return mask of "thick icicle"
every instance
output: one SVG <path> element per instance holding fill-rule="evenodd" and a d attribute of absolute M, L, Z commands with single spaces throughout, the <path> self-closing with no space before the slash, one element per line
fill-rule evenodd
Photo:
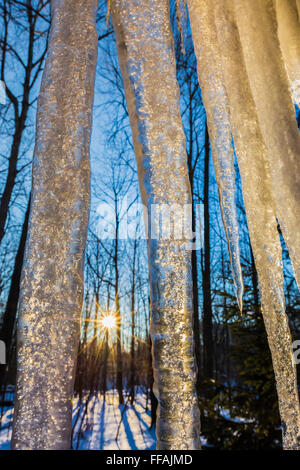
<path fill-rule="evenodd" d="M 276 207 L 276 211 L 294 268 L 295 276 L 299 287 L 300 283 L 300 233 L 299 229 L 300 211 L 300 138 L 295 116 L 294 106 L 292 102 L 289 83 L 281 53 L 277 35 L 277 28 L 273 0 L 232 0 L 235 7 L 235 14 L 242 46 L 248 76 L 257 111 L 260 127 L 264 141 L 267 147 L 273 191 Z"/>
<path fill-rule="evenodd" d="M 291 85 L 292 93 L 294 102 L 300 107 L 300 26 L 297 7 L 295 0 L 276 0 L 276 12 L 278 28 L 278 34 L 280 45 L 287 71 Z"/>
<path fill-rule="evenodd" d="M 125 89 L 137 161 L 142 199 L 150 212 L 164 204 L 170 211 L 175 203 L 180 206 L 191 203 L 191 199 L 186 160 L 185 137 L 181 121 L 179 106 L 179 93 L 176 77 L 176 70 L 172 36 L 169 17 L 169 0 L 149 0 L 145 2 L 134 0 L 115 0 L 112 4 L 112 17 L 117 39 L 118 53 Z M 152 239 L 153 232 L 148 242 L 148 254 L 150 274 L 151 302 L 151 332 L 153 347 L 154 390 L 159 402 L 157 429 L 158 449 L 196 449 L 200 448 L 199 433 L 200 419 L 195 385 L 196 381 L 196 371 L 192 324 L 192 287 L 190 257 L 190 252 L 186 247 L 187 239 Z"/>
<path fill-rule="evenodd" d="M 235 282 L 238 302 L 241 308 L 242 304 L 243 286 L 242 274 L 240 262 L 239 233 L 235 201 L 235 172 L 233 160 L 233 155 L 231 131 L 229 121 L 229 113 L 226 92 L 222 75 L 221 60 L 215 25 L 212 4 L 207 0 L 187 0 L 194 44 L 198 65 L 198 74 L 205 108 L 207 116 L 208 126 L 211 141 L 214 166 L 218 183 L 223 220 L 229 247 L 233 277 Z"/>
<path fill-rule="evenodd" d="M 296 4 L 298 13 L 298 20 L 300 23 L 300 0 L 296 0 Z"/>
<path fill-rule="evenodd" d="M 16 396 L 12 445 L 13 449 L 69 449 L 71 444 L 71 422 L 72 412 L 71 403 L 79 330 L 83 288 L 82 269 L 88 220 L 89 202 L 89 146 L 97 50 L 96 17 L 96 0 L 81 2 L 77 0 L 51 0 L 52 15 L 51 32 L 48 53 L 38 102 L 37 131 L 33 170 L 33 186 L 29 233 L 26 247 L 25 262 L 23 267 L 18 328 L 18 363 Z"/>
<path fill-rule="evenodd" d="M 296 372 L 292 357 L 291 337 L 287 317 L 285 313 L 281 249 L 275 214 L 275 207 L 269 169 L 266 165 L 267 157 L 267 151 L 260 131 L 255 104 L 252 96 L 245 66 L 238 32 L 234 20 L 231 0 L 225 0 L 221 3 L 214 1 L 215 18 L 221 53 L 223 70 L 230 108 L 230 118 L 242 181 L 243 193 L 251 242 L 258 274 L 264 320 L 268 336 L 276 379 L 280 412 L 283 425 L 283 444 L 286 449 L 299 449 L 300 427 L 300 419 Z"/>

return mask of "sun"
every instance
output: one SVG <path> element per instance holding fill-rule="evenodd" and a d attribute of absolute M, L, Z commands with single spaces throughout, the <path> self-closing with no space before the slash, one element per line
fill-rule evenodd
<path fill-rule="evenodd" d="M 103 328 L 109 330 L 115 329 L 117 325 L 116 317 L 114 313 L 105 313 L 100 320 L 100 323 Z"/>

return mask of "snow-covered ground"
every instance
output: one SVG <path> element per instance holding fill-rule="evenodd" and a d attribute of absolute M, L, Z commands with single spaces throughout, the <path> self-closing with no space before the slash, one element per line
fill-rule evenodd
<path fill-rule="evenodd" d="M 10 448 L 11 430 L 13 414 L 13 408 L 11 407 L 6 410 L 3 417 L 2 416 L 0 435 L 0 450 L 9 450 Z"/>
<path fill-rule="evenodd" d="M 150 450 L 155 449 L 156 444 L 155 429 L 150 429 L 151 418 L 150 415 L 150 409 L 146 410 L 146 398 L 144 393 L 138 393 L 134 405 L 131 406 L 125 396 L 125 401 L 126 405 L 119 406 L 117 393 L 113 391 L 109 391 L 106 396 L 106 400 L 99 394 L 92 397 L 89 401 L 87 409 L 87 413 L 85 413 L 85 401 L 84 399 L 79 411 L 79 405 L 78 400 L 74 399 L 73 420 L 74 428 L 73 445 L 74 449 L 85 450 Z M 3 417 L 0 432 L 0 450 L 6 450 L 10 448 L 11 430 L 13 414 L 13 407 L 6 409 Z"/>
<path fill-rule="evenodd" d="M 118 396 L 115 390 L 110 390 L 106 395 L 105 401 L 100 393 L 93 396 L 88 400 L 86 396 L 79 407 L 79 400 L 74 397 L 73 404 L 73 448 L 80 450 L 154 450 L 156 446 L 155 428 L 150 429 L 151 418 L 149 405 L 146 410 L 146 395 L 140 391 L 136 395 L 134 405 L 130 405 L 126 395 L 124 400 L 125 405 L 120 406 L 118 402 Z M 2 419 L 0 431 L 0 450 L 6 450 L 10 449 L 10 445 L 13 415 L 13 408 L 12 406 L 5 409 Z M 201 436 L 202 445 L 207 445 L 205 438 Z M 10 393 L 10 401 L 13 398 Z"/>
<path fill-rule="evenodd" d="M 145 411 L 146 400 L 145 395 L 140 392 L 137 396 L 134 405 L 131 406 L 125 397 L 125 405 L 119 406 L 118 401 L 118 395 L 113 391 L 109 391 L 106 396 L 106 400 L 99 394 L 90 400 L 88 408 L 88 420 L 85 415 L 82 425 L 80 424 L 84 414 L 85 403 L 81 408 L 80 414 L 74 429 L 73 447 L 83 450 L 89 449 L 94 450 L 150 450 L 155 449 L 156 443 L 155 430 L 150 428 L 151 419 L 150 414 L 150 410 Z M 78 413 L 78 403 L 76 403 L 73 415 L 73 424 Z M 81 433 L 78 432 L 81 426 Z M 79 447 L 78 444 L 78 436 L 79 438 Z"/>

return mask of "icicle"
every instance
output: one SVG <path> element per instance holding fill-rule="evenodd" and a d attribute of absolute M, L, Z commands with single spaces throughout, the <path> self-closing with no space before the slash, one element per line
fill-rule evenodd
<path fill-rule="evenodd" d="M 233 159 L 233 155 L 227 98 L 221 68 L 221 60 L 214 21 L 213 10 L 209 0 L 187 0 L 189 12 L 194 45 L 198 63 L 198 75 L 208 122 L 208 126 L 211 142 L 213 160 L 219 189 L 221 206 L 224 225 L 229 247 L 232 271 L 237 293 L 237 300 L 242 311 L 243 280 L 240 262 L 239 233 L 235 201 L 235 173 Z"/>
<path fill-rule="evenodd" d="M 94 82 L 97 55 L 96 12 L 97 0 L 88 0 L 84 2 L 53 0 L 51 4 L 52 15 L 51 32 L 47 58 L 38 102 L 37 131 L 33 170 L 33 188 L 29 229 L 22 278 L 18 328 L 18 365 L 12 448 L 17 449 L 69 449 L 71 444 L 72 411 L 71 402 L 78 342 L 83 288 L 82 270 L 89 209 L 89 150 Z"/>
<path fill-rule="evenodd" d="M 288 247 L 298 285 L 300 285 L 300 233 L 299 229 L 300 211 L 300 139 L 295 116 L 294 106 L 291 99 L 290 88 L 279 45 L 273 0 L 232 0 L 235 7 L 235 14 L 242 46 L 248 76 L 257 111 L 261 132 L 267 147 L 273 191 L 276 207 L 276 214 L 279 220 L 283 235 Z"/>
<path fill-rule="evenodd" d="M 255 104 L 252 96 L 245 66 L 237 28 L 235 24 L 231 0 L 225 0 L 221 3 L 214 2 L 215 19 L 221 52 L 223 71 L 230 107 L 230 118 L 242 181 L 243 193 L 251 242 L 258 274 L 264 320 L 268 336 L 276 379 L 280 412 L 283 425 L 283 442 L 285 448 L 298 449 L 300 445 L 300 419 L 296 372 L 293 362 L 291 340 L 287 317 L 285 313 L 281 251 L 281 247 L 277 227 L 273 194 L 269 170 L 265 163 L 267 159 L 267 151 L 260 131 Z"/>
<path fill-rule="evenodd" d="M 293 0 L 276 0 L 276 11 L 278 27 L 278 35 L 282 52 L 288 75 L 290 80 L 293 98 L 295 103 L 300 107 L 300 26 L 296 2 Z"/>
<path fill-rule="evenodd" d="M 118 53 L 124 84 L 138 168 L 141 194 L 151 216 L 150 212 L 164 204 L 170 209 L 175 204 L 182 205 L 191 203 L 191 199 L 186 160 L 185 137 L 181 121 L 179 106 L 179 91 L 176 79 L 176 69 L 169 15 L 169 0 L 150 0 L 143 2 L 132 0 L 115 0 L 112 5 L 112 18 L 117 40 Z M 157 427 L 158 449 L 196 449 L 200 448 L 199 433 L 200 419 L 196 391 L 196 366 L 195 362 L 192 323 L 192 286 L 190 256 L 190 251 L 186 249 L 186 239 L 178 240 L 156 239 L 150 238 L 148 244 L 151 297 L 151 334 L 153 346 L 154 390 L 159 402 Z"/>
<path fill-rule="evenodd" d="M 296 4 L 298 13 L 298 20 L 300 23 L 300 0 L 296 0 Z"/>
<path fill-rule="evenodd" d="M 107 5 L 106 20 L 106 24 L 107 28 L 109 26 L 109 22 L 111 10 L 111 0 L 107 0 Z"/>

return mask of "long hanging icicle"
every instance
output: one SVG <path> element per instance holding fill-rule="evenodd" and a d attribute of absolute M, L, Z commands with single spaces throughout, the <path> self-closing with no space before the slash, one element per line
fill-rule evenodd
<path fill-rule="evenodd" d="M 211 2 L 215 12 L 215 19 L 221 52 L 224 77 L 230 106 L 230 118 L 242 181 L 243 193 L 251 242 L 258 274 L 264 320 L 268 336 L 276 379 L 279 402 L 280 413 L 283 425 L 283 444 L 285 449 L 300 449 L 300 418 L 296 371 L 293 361 L 291 339 L 287 316 L 285 313 L 281 249 L 275 214 L 275 207 L 269 169 L 266 165 L 267 159 L 267 150 L 263 141 L 257 117 L 255 105 L 250 88 L 237 29 L 235 24 L 231 0 L 225 0 L 221 2 Z"/>
<path fill-rule="evenodd" d="M 179 106 L 179 92 L 177 83 L 173 41 L 170 25 L 168 0 L 149 0 L 142 2 L 135 0 L 115 0 L 112 4 L 112 18 L 117 40 L 118 53 L 128 107 L 139 174 L 140 188 L 144 204 L 148 207 L 149 215 L 151 221 L 151 210 L 162 205 L 170 209 L 175 204 L 182 206 L 191 203 L 191 199 L 186 160 L 185 137 L 181 121 Z M 186 249 L 186 240 L 148 239 L 151 301 L 151 333 L 153 348 L 154 390 L 159 402 L 157 429 L 157 445 L 159 449 L 199 449 L 200 421 L 196 390 L 196 370 L 192 324 L 192 287 L 190 257 L 190 251 Z"/>
<path fill-rule="evenodd" d="M 291 97 L 289 83 L 280 48 L 277 35 L 277 27 L 273 0 L 233 0 L 235 15 L 240 37 L 248 76 L 252 93 L 255 103 L 262 136 L 267 147 L 270 166 L 270 171 L 276 208 L 276 215 L 279 220 L 283 235 L 288 247 L 298 286 L 300 286 L 300 233 L 299 229 L 300 211 L 300 138 L 295 116 L 295 112 Z"/>
<path fill-rule="evenodd" d="M 298 13 L 298 20 L 300 24 L 300 0 L 296 0 L 296 4 Z"/>
<path fill-rule="evenodd" d="M 29 232 L 26 248 L 25 263 L 23 267 L 18 329 L 18 369 L 12 445 L 13 449 L 69 449 L 71 444 L 71 423 L 72 411 L 71 404 L 78 340 L 83 288 L 82 269 L 89 211 L 89 146 L 95 71 L 97 54 L 96 13 L 96 0 L 81 2 L 77 0 L 51 0 L 52 23 L 48 53 L 38 102 L 36 146 L 34 154 L 32 199 Z"/>
<path fill-rule="evenodd" d="M 287 71 L 291 85 L 292 93 L 294 102 L 300 107 L 300 25 L 297 8 L 295 0 L 276 0 L 276 13 L 278 28 L 278 34 L 280 45 Z"/>
<path fill-rule="evenodd" d="M 235 200 L 235 175 L 231 131 L 229 123 L 229 113 L 226 93 L 221 66 L 221 60 L 214 21 L 213 8 L 208 0 L 187 0 L 194 44 L 198 65 L 198 73 L 207 119 L 212 148 L 212 153 L 215 171 L 220 195 L 220 201 L 224 225 L 229 247 L 233 277 L 236 287 L 238 303 L 242 308 L 243 282 L 240 262 L 239 233 Z"/>

